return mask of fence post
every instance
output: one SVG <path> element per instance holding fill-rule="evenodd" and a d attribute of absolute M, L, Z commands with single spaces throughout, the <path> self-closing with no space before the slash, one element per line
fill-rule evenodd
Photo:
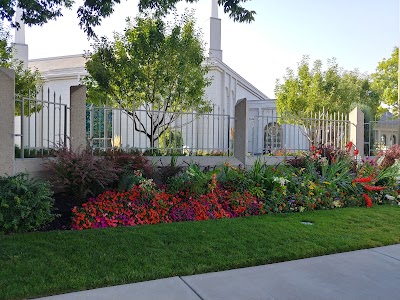
<path fill-rule="evenodd" d="M 248 102 L 246 98 L 239 99 L 235 107 L 235 121 L 234 144 L 234 156 L 246 166 L 246 160 L 248 152 L 248 121 L 249 123 L 248 116 Z"/>
<path fill-rule="evenodd" d="M 76 86 L 70 86 L 70 110 L 71 108 L 70 117 L 70 132 L 71 144 L 70 146 L 73 151 L 81 150 L 85 149 L 87 144 L 86 139 L 86 87 L 82 85 Z"/>
<path fill-rule="evenodd" d="M 355 107 L 350 113 L 349 115 L 350 129 L 350 140 L 355 146 L 359 151 L 359 155 L 364 156 L 364 114 L 359 107 Z"/>
<path fill-rule="evenodd" d="M 0 119 L 1 123 L 0 130 L 0 176 L 9 175 L 14 175 L 14 162 L 15 158 L 14 141 L 14 137 L 15 93 L 15 71 L 1 67 L 0 68 Z"/>

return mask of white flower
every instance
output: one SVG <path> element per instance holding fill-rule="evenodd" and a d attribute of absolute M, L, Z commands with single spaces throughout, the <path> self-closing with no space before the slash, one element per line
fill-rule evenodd
<path fill-rule="evenodd" d="M 289 180 L 285 179 L 287 178 L 279 177 L 273 177 L 273 182 L 277 182 L 278 183 L 282 186 L 283 186 L 287 183 L 289 183 Z"/>
<path fill-rule="evenodd" d="M 387 199 L 392 201 L 395 200 L 395 197 L 387 194 L 385 196 Z"/>
<path fill-rule="evenodd" d="M 186 145 L 184 145 L 183 148 L 183 154 L 187 156 L 191 155 L 190 154 L 190 150 L 188 146 Z"/>
<path fill-rule="evenodd" d="M 336 200 L 331 203 L 335 206 L 333 207 L 341 207 L 341 204 L 339 200 Z"/>
<path fill-rule="evenodd" d="M 362 166 L 363 165 L 363 161 L 361 155 L 357 155 L 355 158 L 356 160 L 357 166 Z"/>

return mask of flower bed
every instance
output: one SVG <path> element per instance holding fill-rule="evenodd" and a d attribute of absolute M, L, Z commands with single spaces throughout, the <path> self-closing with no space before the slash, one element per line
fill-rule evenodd
<path fill-rule="evenodd" d="M 80 208 L 75 207 L 73 210 L 73 229 L 97 228 L 123 226 L 131 226 L 147 224 L 168 223 L 173 222 L 229 218 L 253 215 L 257 215 L 265 213 L 262 202 L 255 197 L 247 192 L 241 194 L 237 192 L 231 192 L 218 188 L 204 195 L 197 197 L 184 192 L 174 195 L 161 191 L 154 192 L 154 195 L 148 195 L 139 184 L 128 191 L 123 192 L 111 191 L 102 194 L 95 198 L 91 199 Z"/>
<path fill-rule="evenodd" d="M 203 171 L 197 165 L 192 165 L 180 173 L 169 178 L 163 187 L 156 186 L 151 179 L 144 178 L 140 171 L 135 171 L 124 179 L 124 184 L 119 185 L 121 191 L 108 191 L 73 209 L 72 228 L 77 229 L 124 226 L 226 218 L 275 213 L 301 212 L 309 210 L 326 209 L 355 206 L 371 206 L 382 203 L 397 203 L 399 189 L 398 184 L 399 164 L 382 167 L 374 160 L 353 159 L 350 155 L 350 144 L 347 152 L 335 152 L 328 149 L 312 149 L 308 156 L 297 158 L 284 164 L 269 166 L 258 161 L 249 169 L 236 168 L 227 164 L 213 170 Z"/>

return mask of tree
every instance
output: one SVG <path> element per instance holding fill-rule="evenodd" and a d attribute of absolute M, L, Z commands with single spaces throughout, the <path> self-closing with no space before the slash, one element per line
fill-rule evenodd
<path fill-rule="evenodd" d="M 205 77 L 209 68 L 204 64 L 205 60 L 203 45 L 198 32 L 194 29 L 194 23 L 192 15 L 184 15 L 180 21 L 176 20 L 174 25 L 169 26 L 159 18 L 143 18 L 139 17 L 132 23 L 128 20 L 127 28 L 123 34 L 115 34 L 114 41 L 110 42 L 105 38 L 98 39 L 94 46 L 94 51 L 89 56 L 86 67 L 90 75 L 86 78 L 85 83 L 88 87 L 88 100 L 95 104 L 106 103 L 112 106 L 122 108 L 133 119 L 135 130 L 146 135 L 152 148 L 159 138 L 178 117 L 180 112 L 191 111 L 206 112 L 211 110 L 210 103 L 203 98 L 205 89 L 211 81 Z M 145 109 L 149 123 L 142 120 L 137 111 L 141 107 Z"/>
<path fill-rule="evenodd" d="M 352 103 L 365 104 L 371 108 L 374 115 L 379 107 L 379 94 L 372 88 L 370 76 L 360 74 L 358 70 L 350 71 L 346 71 L 339 67 L 335 59 L 328 60 L 327 70 L 322 70 L 323 66 L 321 60 L 316 60 L 311 69 L 309 65 L 309 57 L 305 56 L 299 64 L 296 75 L 292 69 L 288 68 L 282 84 L 278 79 L 274 90 L 277 98 L 277 107 L 279 112 L 288 112 L 297 113 L 302 111 L 311 112 L 319 111 L 323 109 L 336 112 L 349 113 Z"/>
<path fill-rule="evenodd" d="M 13 48 L 10 41 L 10 35 L 7 29 L 4 27 L 2 22 L 0 20 L 0 67 L 2 67 L 14 69 L 15 73 L 15 90 L 16 94 L 27 97 L 31 94 L 35 92 L 40 83 L 40 73 L 36 70 L 25 69 L 22 61 L 14 59 L 13 54 Z"/>
<path fill-rule="evenodd" d="M 381 101 L 392 109 L 395 115 L 397 115 L 399 110 L 398 103 L 398 70 L 399 48 L 395 47 L 392 52 L 391 57 L 387 59 L 384 58 L 383 60 L 379 62 L 375 73 L 372 74 L 373 83 L 373 87 L 377 90 L 381 98 Z"/>
<path fill-rule="evenodd" d="M 25 0 L 21 1 L 13 0 L 4 0 L 0 2 L 0 15 L 1 19 L 10 21 L 13 26 L 20 26 L 12 20 L 15 13 L 15 9 L 17 5 L 22 9 L 22 20 L 28 25 L 42 25 L 58 17 L 62 16 L 62 8 L 70 9 L 75 1 L 71 0 L 44 0 L 40 1 L 34 0 Z M 113 13 L 115 4 L 119 4 L 121 0 L 102 0 L 100 1 L 86 1 L 78 8 L 77 13 L 80 27 L 91 37 L 95 35 L 93 27 L 101 24 L 103 18 L 109 16 Z M 234 21 L 243 22 L 250 22 L 254 20 L 255 12 L 248 10 L 241 6 L 241 2 L 245 2 L 248 0 L 218 0 L 218 4 L 224 8 L 224 12 L 228 14 Z M 178 2 L 183 1 L 190 3 L 198 2 L 200 0 L 140 0 L 138 5 L 140 13 L 150 9 L 155 11 L 160 16 L 164 15 L 173 10 Z"/>

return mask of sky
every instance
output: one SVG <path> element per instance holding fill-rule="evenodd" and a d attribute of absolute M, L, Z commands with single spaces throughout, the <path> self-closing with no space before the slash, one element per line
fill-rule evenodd
<path fill-rule="evenodd" d="M 270 98 L 274 98 L 274 88 L 278 78 L 282 80 L 287 68 L 297 69 L 298 64 L 304 55 L 310 55 L 310 62 L 320 58 L 326 66 L 327 59 L 335 57 L 340 67 L 350 71 L 357 68 L 360 72 L 370 74 L 374 72 L 379 61 L 390 56 L 394 47 L 400 45 L 399 8 L 399 0 L 252 0 L 242 4 L 248 9 L 256 11 L 255 21 L 251 23 L 236 23 L 223 13 L 223 8 L 219 6 L 219 16 L 222 20 L 222 39 L 223 61 Z M 78 25 L 76 10 L 82 0 L 76 0 L 76 4 L 71 11 L 65 9 L 64 16 L 41 27 L 26 27 L 26 42 L 29 46 L 29 59 L 78 54 L 91 49 L 90 42 Z M 114 32 L 124 32 L 126 17 L 136 17 L 138 0 L 122 0 L 111 17 L 104 20 L 101 26 L 95 28 L 97 36 L 107 36 L 111 38 Z M 203 38 L 207 43 L 208 35 L 206 31 L 211 11 L 211 0 L 199 0 L 196 4 L 179 3 L 177 12 L 183 12 L 184 8 L 194 9 L 198 27 L 203 31 Z"/>

